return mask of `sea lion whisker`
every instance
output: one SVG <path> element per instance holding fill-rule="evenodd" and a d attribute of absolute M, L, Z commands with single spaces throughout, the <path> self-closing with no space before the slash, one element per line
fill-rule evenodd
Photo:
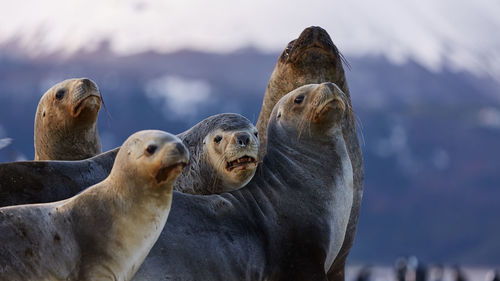
<path fill-rule="evenodd" d="M 360 131 L 359 130 L 359 135 L 361 138 L 361 140 L 364 148 L 366 145 L 366 143 L 364 133 L 364 129 L 361 118 L 356 114 L 353 112 L 354 117 L 356 122 L 356 124 Z"/>
<path fill-rule="evenodd" d="M 339 51 L 338 50 L 338 54 L 342 63 L 349 69 L 350 72 L 352 69 L 352 68 L 346 57 Z"/>

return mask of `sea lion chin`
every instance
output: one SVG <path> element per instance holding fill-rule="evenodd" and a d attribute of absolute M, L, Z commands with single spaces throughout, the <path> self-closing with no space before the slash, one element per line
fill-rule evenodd
<path fill-rule="evenodd" d="M 97 128 L 97 119 L 102 100 L 101 94 L 96 84 L 88 78 L 75 78 L 63 81 L 50 88 L 42 97 L 39 102 L 35 118 L 34 144 L 35 146 L 35 160 L 79 160 L 88 158 L 101 153 L 101 145 Z"/>

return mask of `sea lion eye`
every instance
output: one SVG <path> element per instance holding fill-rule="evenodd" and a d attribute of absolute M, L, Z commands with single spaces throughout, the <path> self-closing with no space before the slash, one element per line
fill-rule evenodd
<path fill-rule="evenodd" d="M 151 154 L 150 155 L 154 154 L 157 148 L 157 146 L 155 145 L 149 145 L 146 149 L 147 153 Z"/>
<path fill-rule="evenodd" d="M 258 137 L 258 132 L 254 132 L 255 137 Z"/>
<path fill-rule="evenodd" d="M 297 96 L 294 101 L 294 103 L 298 104 L 302 103 L 303 99 L 304 101 L 304 96 Z"/>
<path fill-rule="evenodd" d="M 221 139 L 222 141 L 222 136 L 218 135 L 214 138 L 214 142 L 216 143 L 220 143 Z"/>
<path fill-rule="evenodd" d="M 66 92 L 65 89 L 61 89 L 57 91 L 55 97 L 56 95 L 56 99 L 61 100 L 64 96 Z"/>
<path fill-rule="evenodd" d="M 280 118 L 281 117 L 281 113 L 280 111 L 277 115 L 277 118 Z"/>

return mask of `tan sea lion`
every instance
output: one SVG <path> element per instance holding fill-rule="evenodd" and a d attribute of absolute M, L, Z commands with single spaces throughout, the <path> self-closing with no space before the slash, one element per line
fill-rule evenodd
<path fill-rule="evenodd" d="M 212 194 L 226 192 L 238 189 L 247 184 L 254 175 L 256 170 L 259 145 L 258 131 L 248 119 L 238 114 L 230 113 L 225 113 L 211 116 L 203 120 L 188 130 L 178 135 L 190 151 L 190 162 L 174 185 L 175 190 L 193 194 Z"/>
<path fill-rule="evenodd" d="M 69 199 L 52 203 L 15 206 L 0 208 L 0 280 L 130 280 L 135 273 L 157 239 L 167 219 L 172 201 L 173 183 L 181 173 L 189 158 L 189 152 L 180 139 L 173 135 L 161 131 L 149 130 L 136 133 L 127 139 L 119 151 L 110 174 L 105 180 Z"/>
<path fill-rule="evenodd" d="M 97 128 L 97 119 L 102 99 L 101 94 L 97 86 L 92 80 L 85 78 L 75 78 L 63 81 L 50 88 L 41 98 L 38 105 L 35 118 L 34 144 L 35 148 L 35 160 L 79 160 L 89 158 L 101 153 L 101 145 Z"/>
<path fill-rule="evenodd" d="M 304 30 L 297 39 L 291 41 L 281 54 L 269 81 L 257 125 L 259 131 L 261 147 L 260 152 L 262 157 L 266 150 L 267 138 L 267 125 L 272 110 L 277 101 L 287 93 L 303 85 L 313 83 L 332 82 L 339 86 L 342 92 L 346 94 L 346 103 L 351 109 L 350 93 L 342 64 L 345 60 L 325 30 L 319 27 L 309 27 Z M 354 197 L 350 219 L 343 247 L 335 262 L 329 270 L 328 280 L 345 280 L 344 274 L 346 258 L 353 244 L 362 201 L 364 173 L 362 153 L 357 136 L 355 118 L 353 114 L 347 114 L 342 124 L 343 133 L 351 161 L 354 174 Z"/>
<path fill-rule="evenodd" d="M 269 122 L 267 152 L 254 177 L 245 187 L 231 192 L 208 196 L 191 195 L 175 192 L 170 216 L 163 232 L 136 275 L 135 280 L 243 280 L 326 281 L 326 269 L 330 267 L 342 246 L 350 214 L 353 194 L 353 177 L 352 168 L 343 135 L 342 121 L 350 112 L 346 97 L 336 85 L 329 83 L 303 86 L 289 93 L 276 104 Z"/>
<path fill-rule="evenodd" d="M 178 136 L 188 148 L 190 152 L 190 162 L 174 185 L 174 189 L 182 192 L 194 194 L 209 194 L 220 193 L 238 189 L 248 183 L 255 173 L 259 144 L 257 129 L 248 119 L 238 114 L 230 113 L 225 113 L 208 117 L 191 128 Z M 28 161 L 5 163 L 0 163 L 0 207 L 4 206 L 58 201 L 73 196 L 87 187 L 101 181 L 106 178 L 112 168 L 115 157 L 120 147 L 87 159 L 75 161 Z"/>

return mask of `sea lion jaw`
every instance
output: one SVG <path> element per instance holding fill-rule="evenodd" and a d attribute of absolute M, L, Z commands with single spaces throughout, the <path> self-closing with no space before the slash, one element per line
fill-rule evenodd
<path fill-rule="evenodd" d="M 251 128 L 227 131 L 220 129 L 215 130 L 206 136 L 204 142 L 205 143 L 206 157 L 214 168 L 214 173 L 218 173 L 218 180 L 222 181 L 222 185 L 218 185 L 222 190 L 216 192 L 224 192 L 239 189 L 248 183 L 254 175 L 257 167 L 258 151 L 260 144 L 256 128 L 252 126 Z"/>
<path fill-rule="evenodd" d="M 163 160 L 157 170 L 154 177 L 156 180 L 157 184 L 164 184 L 166 183 L 171 185 L 180 175 L 185 167 L 187 166 L 189 159 L 189 153 L 186 147 L 180 142 L 177 142 L 168 144 L 165 149 L 170 150 L 165 153 L 166 157 L 163 158 Z M 173 145 L 176 148 L 172 148 Z"/>
<path fill-rule="evenodd" d="M 317 105 L 312 116 L 312 122 L 320 126 L 326 124 L 341 123 L 346 108 L 346 104 L 343 99 L 345 96 L 337 85 L 329 82 L 320 84 L 320 87 L 315 91 L 321 91 L 320 97 L 317 102 Z"/>
<path fill-rule="evenodd" d="M 72 84 L 73 88 L 72 93 L 75 93 L 72 97 L 72 103 L 71 114 L 73 118 L 82 120 L 87 119 L 94 121 L 97 117 L 97 114 L 100 109 L 102 98 L 101 94 L 96 84 L 92 80 L 85 78 L 80 78 Z"/>

